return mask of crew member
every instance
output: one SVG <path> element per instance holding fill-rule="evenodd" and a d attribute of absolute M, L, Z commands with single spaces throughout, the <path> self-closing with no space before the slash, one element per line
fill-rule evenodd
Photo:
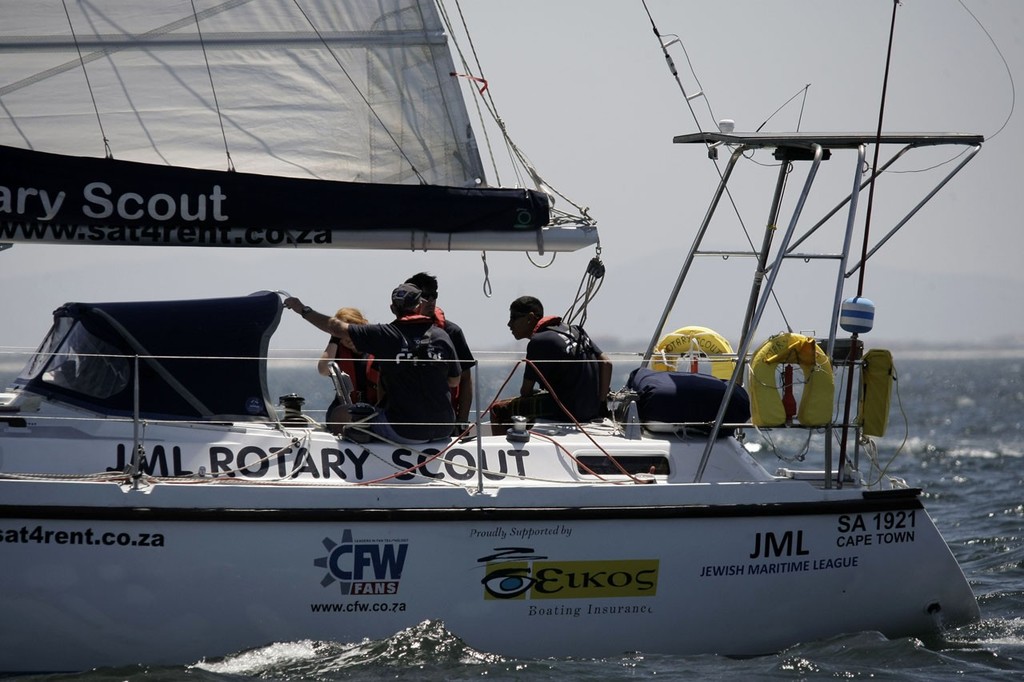
<path fill-rule="evenodd" d="M 513 415 L 525 416 L 531 423 L 538 417 L 566 420 L 582 423 L 600 417 L 609 390 L 613 366 L 611 361 L 593 342 L 581 327 L 564 325 L 560 317 L 544 315 L 543 303 L 535 297 L 523 296 L 511 302 L 508 326 L 515 339 L 529 339 L 522 385 L 519 397 L 497 402 L 491 408 L 492 434 L 504 433 Z"/>
<path fill-rule="evenodd" d="M 402 443 L 421 443 L 447 438 L 452 432 L 455 416 L 451 401 L 450 389 L 458 384 L 461 370 L 448 333 L 433 324 L 433 320 L 420 313 L 422 291 L 414 285 L 402 284 L 392 291 L 391 308 L 396 320 L 385 324 L 353 324 L 320 313 L 303 304 L 298 298 L 290 297 L 283 302 L 285 306 L 298 313 L 317 328 L 338 338 L 341 343 L 354 351 L 373 355 L 380 374 L 380 383 L 383 390 L 383 401 L 368 426 L 370 430 L 387 440 Z"/>

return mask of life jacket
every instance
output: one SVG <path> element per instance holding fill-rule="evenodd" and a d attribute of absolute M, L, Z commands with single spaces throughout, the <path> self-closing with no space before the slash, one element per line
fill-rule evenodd
<path fill-rule="evenodd" d="M 379 381 L 379 373 L 372 365 L 374 356 L 370 355 L 357 354 L 350 349 L 339 343 L 335 356 L 335 362 L 340 370 L 348 375 L 353 380 L 353 391 L 350 397 L 353 403 L 361 402 L 373 404 L 377 404 L 378 396 L 377 388 Z"/>
<path fill-rule="evenodd" d="M 434 310 L 434 325 L 446 331 L 447 331 L 447 321 L 443 310 L 439 307 L 435 305 Z M 452 403 L 453 407 L 458 415 L 459 402 L 460 384 L 457 384 L 450 388 Z M 463 359 L 459 358 L 460 362 Z"/>
<path fill-rule="evenodd" d="M 412 360 L 414 365 L 422 361 L 432 361 L 442 359 L 432 346 L 434 338 L 430 331 L 431 327 L 425 332 L 411 341 L 405 334 L 401 334 L 402 340 L 402 348 L 396 358 L 400 360 Z M 433 319 L 423 315 L 416 314 L 403 316 L 395 320 L 400 325 L 415 323 L 429 322 L 434 323 Z"/>
<path fill-rule="evenodd" d="M 531 374 L 540 380 L 544 389 L 556 394 L 560 403 L 552 417 L 562 414 L 573 420 L 586 421 L 595 417 L 600 413 L 600 401 L 597 395 L 600 384 L 600 369 L 592 361 L 598 358 L 597 348 L 583 329 L 578 325 L 566 325 L 558 316 L 545 316 L 535 326 L 532 336 L 542 332 L 552 332 L 561 338 L 563 358 L 572 361 L 570 368 L 558 362 L 562 357 L 538 361 Z"/>
<path fill-rule="evenodd" d="M 394 321 L 399 324 L 405 324 L 409 323 L 433 321 L 431 318 L 420 314 L 412 314 L 399 317 Z"/>
<path fill-rule="evenodd" d="M 554 332 L 567 339 L 566 348 L 567 355 L 571 358 L 580 360 L 593 359 L 596 355 L 593 343 L 589 336 L 580 325 L 563 325 L 561 316 L 545 316 L 538 321 L 532 333 L 534 334 L 545 330 Z"/>

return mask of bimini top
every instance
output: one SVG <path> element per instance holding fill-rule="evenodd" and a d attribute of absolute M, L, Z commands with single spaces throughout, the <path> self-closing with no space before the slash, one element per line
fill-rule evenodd
<path fill-rule="evenodd" d="M 95 303 L 67 303 L 55 311 L 53 328 L 14 384 L 49 398 L 112 416 L 135 415 L 135 386 L 138 382 L 138 413 L 141 418 L 176 420 L 268 420 L 272 413 L 267 396 L 265 365 L 270 338 L 279 323 L 282 306 L 278 294 L 260 291 L 247 297 L 151 302 Z"/>

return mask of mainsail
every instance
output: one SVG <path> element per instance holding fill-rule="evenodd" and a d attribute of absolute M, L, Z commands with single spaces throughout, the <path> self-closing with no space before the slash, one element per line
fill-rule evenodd
<path fill-rule="evenodd" d="M 573 250 L 597 241 L 593 224 L 550 228 L 548 195 L 535 190 L 492 188 L 487 183 L 444 23 L 432 0 L 381 0 L 374 2 L 312 2 L 305 0 L 180 0 L 146 3 L 1 0 L 0 37 L 0 242 L 31 242 L 421 249 Z"/>

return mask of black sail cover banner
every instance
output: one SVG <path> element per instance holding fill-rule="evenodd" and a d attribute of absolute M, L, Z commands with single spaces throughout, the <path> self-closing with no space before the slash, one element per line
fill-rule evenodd
<path fill-rule="evenodd" d="M 495 188 L 460 188 L 425 185 L 394 185 L 305 179 L 175 167 L 116 160 L 62 155 L 0 146 L 0 242 L 31 242 L 244 247 L 330 247 L 336 233 L 366 231 L 408 231 L 447 233 L 537 231 L 549 222 L 549 208 L 547 195 L 531 190 Z"/>

